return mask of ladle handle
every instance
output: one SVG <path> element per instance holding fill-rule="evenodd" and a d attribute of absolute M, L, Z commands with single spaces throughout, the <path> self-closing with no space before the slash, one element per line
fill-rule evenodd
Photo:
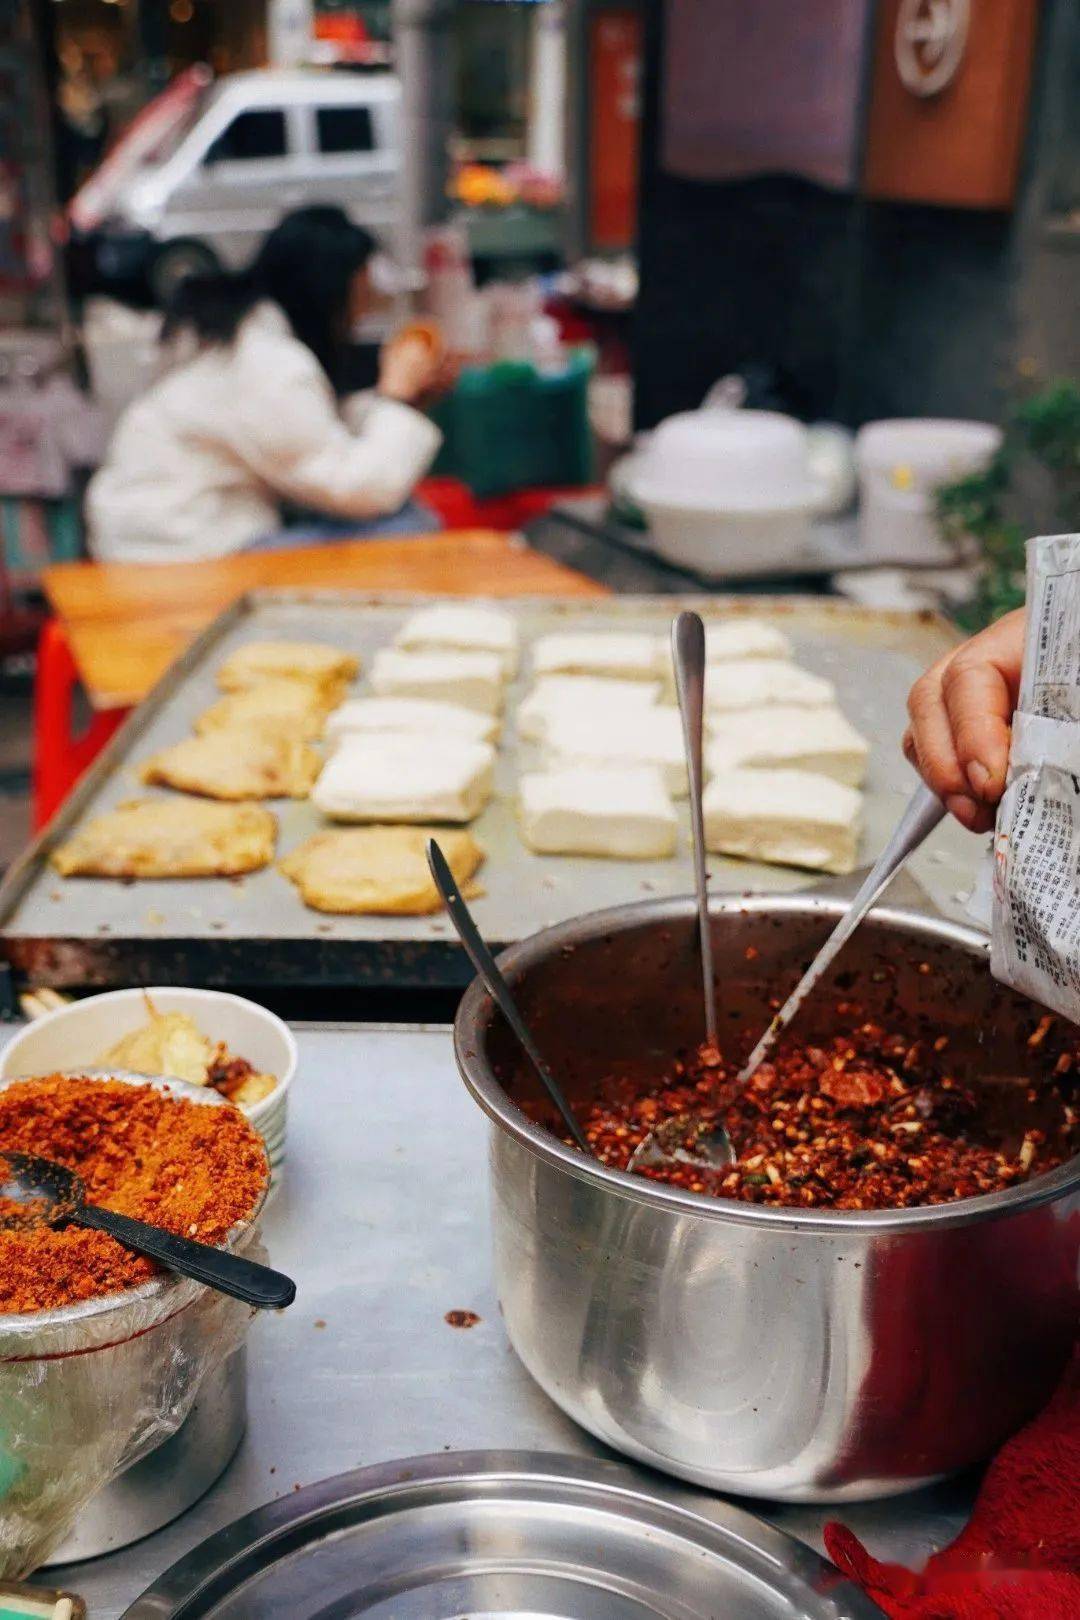
<path fill-rule="evenodd" d="M 436 840 L 428 839 L 427 858 L 433 879 L 469 958 L 533 1066 L 574 1142 L 587 1155 L 592 1156 L 592 1151 L 560 1088 L 540 1054 L 518 1009 L 506 981 L 478 930 L 449 866 Z"/>
<path fill-rule="evenodd" d="M 708 907 L 707 870 L 702 801 L 703 787 L 703 755 L 704 689 L 706 669 L 706 642 L 704 624 L 699 614 L 684 610 L 672 621 L 671 646 L 689 777 L 689 796 L 707 1043 L 714 1048 L 718 1045 L 718 1024 L 711 931 Z"/>
<path fill-rule="evenodd" d="M 946 814 L 942 801 L 926 785 L 921 785 L 912 796 L 887 844 L 832 932 L 791 994 L 777 1013 L 740 1073 L 740 1082 L 749 1079 L 774 1045 L 778 1037 L 905 862 L 939 824 Z"/>
<path fill-rule="evenodd" d="M 260 1309 L 283 1309 L 293 1302 L 296 1292 L 295 1283 L 285 1275 L 251 1260 L 95 1205 L 81 1205 L 68 1217 L 80 1225 L 105 1232 L 130 1249 L 154 1259 L 165 1267 Z"/>

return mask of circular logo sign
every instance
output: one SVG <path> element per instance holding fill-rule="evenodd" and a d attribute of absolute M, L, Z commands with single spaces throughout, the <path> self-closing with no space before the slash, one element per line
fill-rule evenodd
<path fill-rule="evenodd" d="M 897 17 L 894 46 L 896 65 L 902 83 L 912 94 L 925 98 L 938 94 L 952 82 L 960 67 L 966 44 L 970 19 L 970 0 L 901 0 Z"/>

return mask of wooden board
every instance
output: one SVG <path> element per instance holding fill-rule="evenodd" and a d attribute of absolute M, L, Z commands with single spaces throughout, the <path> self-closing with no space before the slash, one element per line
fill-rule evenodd
<path fill-rule="evenodd" d="M 348 541 L 269 552 L 243 553 L 219 560 L 177 564 L 100 564 L 89 562 L 54 565 L 43 572 L 43 585 L 54 613 L 63 621 L 80 677 L 95 709 L 126 708 L 142 700 L 195 635 L 244 593 L 259 588 L 323 588 L 478 596 L 554 595 L 593 596 L 606 594 L 598 584 L 527 547 L 516 537 L 492 531 L 455 531 L 416 539 Z"/>

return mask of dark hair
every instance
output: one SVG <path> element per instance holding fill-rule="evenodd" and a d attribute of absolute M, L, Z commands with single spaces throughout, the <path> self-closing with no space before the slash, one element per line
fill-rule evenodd
<path fill-rule="evenodd" d="M 249 267 L 238 273 L 221 272 L 187 277 L 180 283 L 167 311 L 162 334 L 166 339 L 185 329 L 211 344 L 231 343 L 245 316 L 262 300 L 271 299 L 283 310 L 296 337 L 314 353 L 333 384 L 347 333 L 349 290 L 353 276 L 367 264 L 378 245 L 369 231 L 351 222 L 342 209 L 332 206 L 309 206 L 287 214 L 267 236 Z"/>

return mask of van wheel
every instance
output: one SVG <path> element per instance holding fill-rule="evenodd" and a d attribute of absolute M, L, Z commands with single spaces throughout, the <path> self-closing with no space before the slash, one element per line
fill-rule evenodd
<path fill-rule="evenodd" d="M 193 275 L 212 273 L 220 269 L 220 263 L 214 251 L 203 243 L 192 241 L 175 241 L 161 248 L 154 259 L 149 272 L 150 287 L 155 303 L 164 309 L 171 301 L 182 281 Z"/>

